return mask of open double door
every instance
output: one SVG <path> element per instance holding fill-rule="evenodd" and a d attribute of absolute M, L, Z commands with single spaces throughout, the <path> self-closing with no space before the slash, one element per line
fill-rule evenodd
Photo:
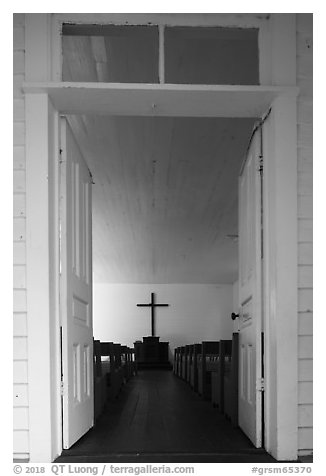
<path fill-rule="evenodd" d="M 92 250 L 91 175 L 66 120 L 61 118 L 61 178 L 60 199 L 61 253 L 61 305 L 62 327 L 62 390 L 63 412 L 63 448 L 68 448 L 93 426 L 94 420 L 93 400 L 92 329 Z M 262 337 L 262 170 L 261 127 L 252 138 L 246 161 L 239 179 L 239 347 L 239 425 L 256 447 L 262 447 L 262 394 L 263 388 Z"/>
<path fill-rule="evenodd" d="M 61 160 L 60 195 L 60 253 L 61 257 L 60 284 L 61 327 L 62 375 L 63 448 L 68 449 L 84 434 L 94 425 L 93 372 L 93 338 L 92 315 L 92 212 L 91 175 L 70 128 L 65 118 L 60 118 L 60 154 Z"/>
<path fill-rule="evenodd" d="M 253 135 L 244 165 L 239 178 L 239 394 L 239 426 L 257 448 L 263 446 L 263 394 L 264 388 L 263 369 L 263 304 L 262 300 L 263 254 L 263 142 L 264 123 L 260 123 Z"/>

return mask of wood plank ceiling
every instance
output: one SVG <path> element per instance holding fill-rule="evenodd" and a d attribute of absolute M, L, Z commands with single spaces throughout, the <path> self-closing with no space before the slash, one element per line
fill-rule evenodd
<path fill-rule="evenodd" d="M 68 116 L 69 122 L 94 178 L 93 195 L 93 259 L 94 281 L 99 282 L 122 283 L 233 283 L 237 278 L 237 242 L 231 237 L 238 234 L 237 217 L 237 195 L 238 175 L 253 126 L 254 119 L 170 117 L 84 116 Z M 79 39 L 72 46 L 71 37 L 63 37 L 65 51 L 63 69 L 63 78 L 68 81 L 75 80 L 82 74 L 84 81 L 105 81 L 107 77 L 106 49 L 100 37 Z"/>
<path fill-rule="evenodd" d="M 237 234 L 237 178 L 252 125 L 252 120 L 236 119 L 125 117 L 70 116 L 69 121 L 94 177 L 93 202 L 94 279 L 103 282 L 173 283 L 221 283 L 235 281 L 237 274 L 237 243 L 227 236 Z"/>

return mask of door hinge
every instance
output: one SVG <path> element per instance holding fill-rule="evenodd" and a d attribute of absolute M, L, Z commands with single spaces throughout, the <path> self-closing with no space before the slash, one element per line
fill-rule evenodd
<path fill-rule="evenodd" d="M 64 384 L 63 380 L 61 380 L 60 385 L 60 395 L 63 396 L 64 396 Z"/>
<path fill-rule="evenodd" d="M 259 164 L 258 171 L 262 174 L 264 167 L 263 161 L 263 157 L 261 154 L 259 157 Z"/>
<path fill-rule="evenodd" d="M 89 174 L 91 181 L 92 186 L 94 184 L 95 184 L 93 177 L 93 176 L 90 170 L 88 169 Z"/>
<path fill-rule="evenodd" d="M 264 378 L 259 378 L 257 379 L 256 390 L 259 391 L 264 392 L 265 390 L 265 383 Z"/>

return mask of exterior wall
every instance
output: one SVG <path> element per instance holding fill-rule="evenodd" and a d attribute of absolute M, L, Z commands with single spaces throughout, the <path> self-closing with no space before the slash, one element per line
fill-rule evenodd
<path fill-rule="evenodd" d="M 13 139 L 14 148 L 13 153 L 13 189 L 14 193 L 13 200 L 14 223 L 13 228 L 13 264 L 13 294 L 14 298 L 13 305 L 13 326 L 14 332 L 13 359 L 13 426 L 14 430 L 13 449 L 15 458 L 24 459 L 29 458 L 28 393 L 27 358 L 27 324 L 26 301 L 26 212 L 25 155 L 25 102 L 21 87 L 25 74 L 25 14 L 13 14 L 13 76 L 14 80 L 13 101 L 13 116 L 14 120 Z"/>
<path fill-rule="evenodd" d="M 298 444 L 299 454 L 306 454 L 312 452 L 312 429 L 313 419 L 312 412 L 313 408 L 312 389 L 313 371 L 312 367 L 313 347 L 312 339 L 313 327 L 313 264 L 312 235 L 313 211 L 312 207 L 313 199 L 313 185 L 312 181 L 313 167 L 312 133 L 313 109 L 313 95 L 312 91 L 313 79 L 313 71 L 312 67 L 313 59 L 312 43 L 313 31 L 313 21 L 312 14 L 297 14 L 297 84 L 300 88 L 300 93 L 298 99 L 298 222 L 298 338 L 298 381 L 299 390 L 298 413 Z"/>

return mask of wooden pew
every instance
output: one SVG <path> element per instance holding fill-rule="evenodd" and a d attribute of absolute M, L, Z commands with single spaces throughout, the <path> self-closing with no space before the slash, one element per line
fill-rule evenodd
<path fill-rule="evenodd" d="M 127 382 L 132 376 L 137 375 L 137 367 L 134 354 L 134 349 L 111 342 L 101 342 L 98 340 L 94 340 L 93 343 L 94 392 L 94 417 L 96 421 L 103 411 L 107 401 L 117 397 L 123 384 Z"/>
<path fill-rule="evenodd" d="M 127 347 L 128 351 L 128 380 L 131 378 L 136 375 L 136 365 L 134 357 L 135 353 L 133 348 Z"/>
<path fill-rule="evenodd" d="M 182 378 L 183 373 L 183 369 L 185 357 L 185 346 L 181 346 L 180 349 L 180 357 L 178 369 L 178 374 L 179 378 Z"/>
<path fill-rule="evenodd" d="M 211 376 L 212 370 L 216 369 L 217 361 L 219 353 L 219 342 L 215 341 L 203 341 L 202 343 L 201 354 L 199 354 L 198 365 L 198 393 L 205 399 L 211 399 Z"/>
<path fill-rule="evenodd" d="M 130 377 L 137 375 L 137 364 L 135 358 L 135 352 L 134 348 L 128 347 L 129 365 L 129 366 Z"/>
<path fill-rule="evenodd" d="M 131 370 L 130 355 L 130 351 L 129 347 L 125 345 L 121 345 L 121 361 L 123 378 L 123 382 L 125 383 L 130 379 L 132 375 Z"/>
<path fill-rule="evenodd" d="M 224 375 L 225 361 L 229 361 L 231 359 L 232 345 L 232 340 L 221 340 L 220 343 L 219 359 L 218 357 L 216 368 L 212 371 L 212 375 L 211 377 L 212 381 L 212 385 L 211 389 L 212 393 L 212 402 L 214 406 L 218 406 L 220 412 L 223 413 L 224 411 Z"/>
<path fill-rule="evenodd" d="M 107 399 L 111 399 L 113 394 L 112 385 L 112 378 L 111 374 L 115 365 L 114 360 L 113 342 L 100 342 L 100 347 L 101 361 L 102 371 L 106 377 L 107 395 Z"/>
<path fill-rule="evenodd" d="M 176 376 L 181 377 L 182 369 L 182 348 L 180 345 L 176 350 Z"/>
<path fill-rule="evenodd" d="M 182 379 L 186 381 L 188 380 L 187 369 L 188 371 L 188 363 L 189 357 L 190 345 L 185 345 L 184 348 L 183 358 L 182 365 Z"/>
<path fill-rule="evenodd" d="M 190 385 L 196 393 L 197 391 L 198 393 L 198 357 L 201 353 L 201 349 L 202 345 L 198 343 L 194 344 L 194 345 L 191 364 L 190 369 Z"/>
<path fill-rule="evenodd" d="M 176 375 L 178 374 L 179 356 L 179 347 L 176 347 L 174 350 L 174 356 L 173 371 L 174 375 Z"/>
<path fill-rule="evenodd" d="M 189 346 L 189 349 L 187 359 L 187 381 L 191 386 L 191 375 L 193 362 L 194 344 L 193 344 Z"/>
<path fill-rule="evenodd" d="M 130 348 L 131 353 L 130 355 L 131 361 L 132 375 L 135 376 L 138 374 L 138 368 L 135 354 L 135 350 L 134 348 Z"/>
<path fill-rule="evenodd" d="M 232 340 L 232 346 L 231 357 L 229 360 L 225 360 L 224 369 L 224 412 L 227 418 L 229 418 L 234 426 L 238 426 L 238 373 L 239 351 L 239 333 L 233 333 Z"/>
<path fill-rule="evenodd" d="M 101 355 L 100 340 L 94 340 L 93 343 L 94 373 L 94 416 L 95 422 L 103 412 L 107 399 L 107 381 L 105 373 L 102 370 L 101 359 Z"/>
<path fill-rule="evenodd" d="M 115 364 L 114 368 L 115 378 L 116 379 L 115 383 L 117 391 L 117 395 L 118 395 L 121 389 L 124 382 L 124 369 L 122 365 L 122 348 L 121 344 L 117 343 L 114 343 L 114 354 Z"/>
<path fill-rule="evenodd" d="M 107 385 L 108 389 L 107 393 L 108 399 L 112 399 L 116 398 L 121 388 L 123 380 L 123 372 L 121 364 L 121 351 L 120 344 L 115 344 L 112 342 L 100 342 L 101 350 L 101 356 L 102 368 L 105 372 L 107 376 Z"/>

